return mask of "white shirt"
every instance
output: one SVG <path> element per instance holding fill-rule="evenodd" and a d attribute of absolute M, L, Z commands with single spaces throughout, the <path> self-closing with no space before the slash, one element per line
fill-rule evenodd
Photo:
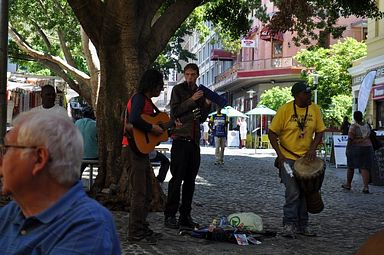
<path fill-rule="evenodd" d="M 53 107 L 49 108 L 44 108 L 42 105 L 32 108 L 31 111 L 49 111 L 58 114 L 63 114 L 68 117 L 69 117 L 67 112 L 65 108 L 56 104 Z"/>
<path fill-rule="evenodd" d="M 240 124 L 240 130 L 239 130 L 241 134 L 247 133 L 247 122 L 245 121 L 241 121 Z"/>

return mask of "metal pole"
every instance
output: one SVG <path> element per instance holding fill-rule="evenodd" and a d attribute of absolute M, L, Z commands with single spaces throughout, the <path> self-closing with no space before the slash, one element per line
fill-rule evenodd
<path fill-rule="evenodd" d="M 317 88 L 318 84 L 319 74 L 315 73 L 312 74 L 314 81 L 313 79 L 314 91 L 314 103 L 317 104 Z"/>
<path fill-rule="evenodd" d="M 2 143 L 6 132 L 7 114 L 7 99 L 6 95 L 7 79 L 7 71 L 8 49 L 8 14 L 9 0 L 0 0 L 0 143 Z"/>

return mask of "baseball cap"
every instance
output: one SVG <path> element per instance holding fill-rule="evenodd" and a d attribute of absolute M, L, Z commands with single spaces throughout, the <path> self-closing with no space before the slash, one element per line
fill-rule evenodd
<path fill-rule="evenodd" d="M 294 96 L 303 91 L 307 93 L 310 93 L 311 92 L 311 88 L 304 82 L 298 82 L 293 85 L 291 90 L 292 96 Z"/>

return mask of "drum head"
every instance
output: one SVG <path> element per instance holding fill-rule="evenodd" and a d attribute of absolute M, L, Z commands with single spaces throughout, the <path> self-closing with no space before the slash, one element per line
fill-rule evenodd
<path fill-rule="evenodd" d="M 307 159 L 303 157 L 295 161 L 294 166 L 295 173 L 301 177 L 309 177 L 314 175 L 318 172 L 324 170 L 324 161 L 319 158 L 315 158 L 314 160 L 307 160 Z"/>

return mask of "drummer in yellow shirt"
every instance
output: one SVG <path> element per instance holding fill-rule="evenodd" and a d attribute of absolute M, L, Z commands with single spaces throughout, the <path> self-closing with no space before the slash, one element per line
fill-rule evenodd
<path fill-rule="evenodd" d="M 321 114 L 319 106 L 311 102 L 311 90 L 305 82 L 298 82 L 293 85 L 291 91 L 295 101 L 290 101 L 279 108 L 271 124 L 268 135 L 272 146 L 277 153 L 281 179 L 286 188 L 285 193 L 285 203 L 283 207 L 283 236 L 292 238 L 296 238 L 296 234 L 302 234 L 308 236 L 315 236 L 316 234 L 308 227 L 308 215 L 305 197 L 303 193 L 300 189 L 295 179 L 290 176 L 284 169 L 283 163 L 286 162 L 293 168 L 294 161 L 303 156 L 312 161 L 316 156 L 316 149 L 318 145 L 322 140 L 323 132 L 326 130 Z"/>

